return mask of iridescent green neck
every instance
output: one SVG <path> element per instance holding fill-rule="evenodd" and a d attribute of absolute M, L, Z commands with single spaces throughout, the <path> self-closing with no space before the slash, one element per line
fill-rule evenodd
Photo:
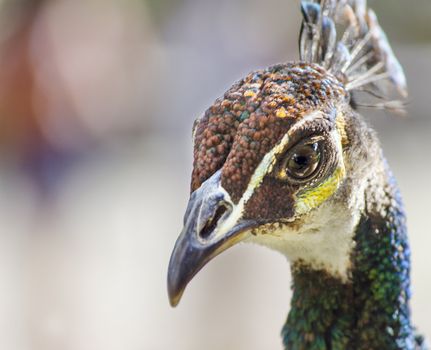
<path fill-rule="evenodd" d="M 367 205 L 367 208 L 378 208 L 374 210 L 365 210 L 356 229 L 354 239 L 356 244 L 351 257 L 352 267 L 350 280 L 347 284 L 323 271 L 318 271 L 296 264 L 292 269 L 294 291 L 291 303 L 291 309 L 282 332 L 285 348 L 291 350 L 355 349 L 359 350 L 380 349 L 418 349 L 415 344 L 420 340 L 415 338 L 410 322 L 409 302 L 410 292 L 409 280 L 410 254 L 407 240 L 404 214 L 400 198 L 392 181 L 388 184 L 385 201 L 386 207 Z"/>

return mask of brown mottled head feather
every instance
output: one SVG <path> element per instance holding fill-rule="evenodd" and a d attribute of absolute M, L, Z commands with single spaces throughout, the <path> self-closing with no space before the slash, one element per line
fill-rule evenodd
<path fill-rule="evenodd" d="M 266 153 L 275 146 L 294 123 L 316 109 L 323 111 L 330 111 L 337 101 L 349 99 L 349 95 L 338 80 L 318 65 L 302 63 L 288 63 L 253 72 L 230 88 L 225 95 L 214 103 L 197 123 L 195 136 L 194 161 L 191 190 L 195 190 L 207 179 L 222 167 L 222 185 L 228 192 L 235 203 L 239 201 L 254 171 Z"/>

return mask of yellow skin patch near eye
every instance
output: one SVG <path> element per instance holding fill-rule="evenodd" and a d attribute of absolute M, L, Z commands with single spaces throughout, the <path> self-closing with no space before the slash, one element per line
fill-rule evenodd
<path fill-rule="evenodd" d="M 324 182 L 317 186 L 299 194 L 296 204 L 295 209 L 295 214 L 298 215 L 304 214 L 308 212 L 312 209 L 317 207 L 324 202 L 331 196 L 336 192 L 342 180 L 345 176 L 345 169 L 343 165 L 340 165 L 335 171 L 331 177 L 330 177 Z"/>
<path fill-rule="evenodd" d="M 338 113 L 337 117 L 336 118 L 336 126 L 338 131 L 341 138 L 341 143 L 343 147 L 349 144 L 348 135 L 347 137 L 346 128 L 346 124 L 344 116 L 342 113 Z"/>

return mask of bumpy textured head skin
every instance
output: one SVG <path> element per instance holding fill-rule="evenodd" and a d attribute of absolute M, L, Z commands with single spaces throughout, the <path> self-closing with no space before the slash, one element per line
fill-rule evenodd
<path fill-rule="evenodd" d="M 267 152 L 275 146 L 294 123 L 317 109 L 329 114 L 336 103 L 346 100 L 348 95 L 340 82 L 318 65 L 299 63 L 288 63 L 274 66 L 267 69 L 253 72 L 235 84 L 207 110 L 203 117 L 196 121 L 194 137 L 194 165 L 192 179 L 192 191 L 194 191 L 218 169 L 223 168 L 222 182 L 231 194 L 233 200 L 237 202 L 244 191 L 254 170 Z"/>
<path fill-rule="evenodd" d="M 201 184 L 214 174 L 217 170 L 221 169 L 221 184 L 228 193 L 234 203 L 238 203 L 246 190 L 253 174 L 265 155 L 276 146 L 293 126 L 314 112 L 319 111 L 327 123 L 311 123 L 297 132 L 289 143 L 292 144 L 309 134 L 321 132 L 331 132 L 336 126 L 335 105 L 348 104 L 348 95 L 340 82 L 318 65 L 299 63 L 289 63 L 279 65 L 263 70 L 250 73 L 247 77 L 239 81 L 209 108 L 201 119 L 196 120 L 194 136 L 194 165 L 192 177 L 192 192 L 199 188 Z M 245 214 L 251 218 L 272 219 L 288 218 L 293 203 L 286 203 L 295 192 L 288 183 L 280 184 L 266 178 L 264 183 L 259 185 L 259 190 L 248 203 Z"/>
<path fill-rule="evenodd" d="M 302 1 L 303 22 L 300 38 L 300 62 L 286 63 L 253 72 L 236 83 L 196 121 L 193 129 L 194 157 L 190 199 L 184 220 L 184 228 L 175 246 L 169 266 L 168 288 L 171 304 L 176 305 L 189 281 L 208 261 L 238 242 L 252 242 L 280 251 L 291 262 L 294 284 L 292 307 L 282 334 L 286 349 L 425 349 L 422 338 L 414 336 L 410 322 L 409 305 L 409 254 L 402 203 L 376 136 L 352 106 L 352 92 L 359 90 L 378 96 L 387 90 L 378 84 L 385 81 L 405 96 L 406 90 L 404 74 L 390 47 L 373 11 L 367 8 L 365 0 Z M 392 109 L 402 108 L 402 104 L 382 98 L 374 107 Z M 336 25 L 346 27 L 342 36 L 337 36 Z"/>

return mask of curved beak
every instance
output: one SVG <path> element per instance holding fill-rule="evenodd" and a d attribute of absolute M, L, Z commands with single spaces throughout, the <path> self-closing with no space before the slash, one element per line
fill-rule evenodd
<path fill-rule="evenodd" d="M 242 220 L 241 215 L 225 190 L 221 187 L 220 180 L 221 171 L 220 170 L 201 185 L 199 189 L 192 193 L 184 218 L 184 227 L 176 243 L 171 256 L 168 269 L 168 292 L 171 305 L 176 306 L 179 302 L 185 288 L 192 278 L 213 258 L 225 250 L 244 239 L 247 230 L 255 226 L 255 222 Z"/>

